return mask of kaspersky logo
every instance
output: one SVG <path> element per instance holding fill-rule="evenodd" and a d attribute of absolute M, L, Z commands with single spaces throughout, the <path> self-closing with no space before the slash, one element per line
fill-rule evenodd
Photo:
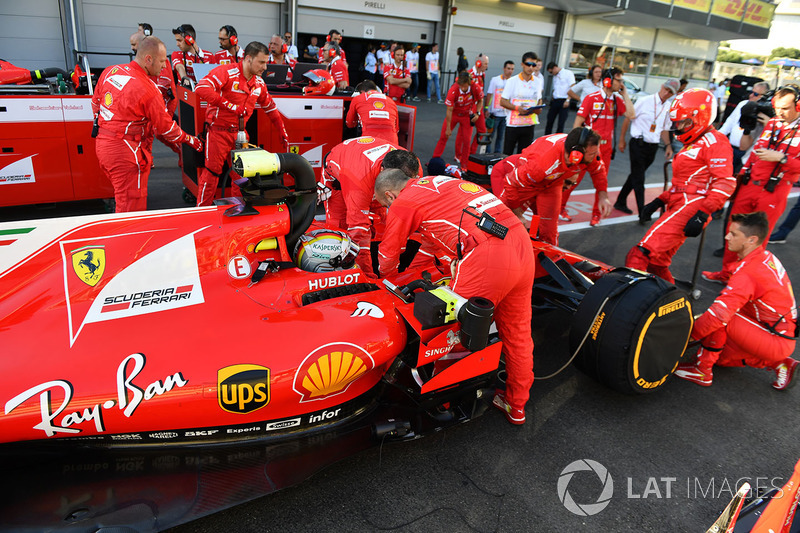
<path fill-rule="evenodd" d="M 218 401 L 221 408 L 228 412 L 238 414 L 246 414 L 257 410 L 267 405 L 270 400 L 270 370 L 262 366 L 250 364 L 240 364 L 223 368 L 218 371 Z"/>

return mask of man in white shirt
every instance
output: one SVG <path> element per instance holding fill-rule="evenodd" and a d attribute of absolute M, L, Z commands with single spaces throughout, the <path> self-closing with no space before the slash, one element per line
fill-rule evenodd
<path fill-rule="evenodd" d="M 503 154 L 510 155 L 520 152 L 533 142 L 534 128 L 534 121 L 531 115 L 540 113 L 541 109 L 534 107 L 541 103 L 542 89 L 540 82 L 533 76 L 537 67 L 536 62 L 538 57 L 533 51 L 523 54 L 521 64 L 522 71 L 519 75 L 509 78 L 506 82 L 501 98 L 501 106 L 506 109 L 506 127 Z"/>
<path fill-rule="evenodd" d="M 291 32 L 286 31 L 284 35 L 284 40 L 288 46 L 288 50 L 287 52 L 292 58 L 297 59 L 299 58 L 298 50 L 292 40 L 292 36 Z"/>
<path fill-rule="evenodd" d="M 723 134 L 728 136 L 733 150 L 734 157 L 733 162 L 734 174 L 738 174 L 743 164 L 743 156 L 746 152 L 740 149 L 740 143 L 744 131 L 739 125 L 742 109 L 747 102 L 758 102 L 770 88 L 768 82 L 759 82 L 754 85 L 747 98 L 739 103 L 719 130 Z"/>
<path fill-rule="evenodd" d="M 438 43 L 433 43 L 432 46 L 431 51 L 425 55 L 428 84 L 427 82 L 427 95 L 428 101 L 431 101 L 431 89 L 433 88 L 435 92 L 434 93 L 437 103 L 443 103 L 440 93 L 439 76 L 439 48 Z"/>
<path fill-rule="evenodd" d="M 515 65 L 513 61 L 508 60 L 504 64 L 503 71 L 501 75 L 496 76 L 491 79 L 485 94 L 484 105 L 493 120 L 493 134 L 495 137 L 495 144 L 494 153 L 502 152 L 505 128 L 506 124 L 506 112 L 501 103 L 502 93 L 505 87 L 506 81 L 513 76 Z"/>
<path fill-rule="evenodd" d="M 386 47 L 388 46 L 386 42 L 381 42 L 380 49 L 376 51 L 377 66 L 377 70 L 380 75 L 380 80 L 376 79 L 375 81 L 379 88 L 383 88 L 384 86 L 383 74 L 385 67 L 393 63 L 392 52 Z"/>
<path fill-rule="evenodd" d="M 669 110 L 672 103 L 672 97 L 677 94 L 681 83 L 678 79 L 670 78 L 663 84 L 658 92 L 638 99 L 634 106 L 635 116 L 632 120 L 625 116 L 618 144 L 619 152 L 623 153 L 626 147 L 625 137 L 629 127 L 631 131 L 630 152 L 630 173 L 615 202 L 614 208 L 627 214 L 634 214 L 627 206 L 627 196 L 633 190 L 637 206 L 637 211 L 640 215 L 644 206 L 644 190 L 645 172 L 654 160 L 660 142 L 664 142 L 666 160 L 671 160 L 673 153 L 669 138 L 669 132 L 671 125 Z"/>
<path fill-rule="evenodd" d="M 407 100 L 420 101 L 417 95 L 418 91 L 419 55 L 419 43 L 413 43 L 411 49 L 405 53 L 405 61 L 411 77 L 412 82 L 406 93 Z"/>
<path fill-rule="evenodd" d="M 563 133 L 568 113 L 570 100 L 568 93 L 569 89 L 575 82 L 575 78 L 574 73 L 567 69 L 563 69 L 554 62 L 550 62 L 547 66 L 547 70 L 553 77 L 553 90 L 545 128 L 545 135 L 551 135 L 553 125 L 558 117 L 557 133 Z"/>

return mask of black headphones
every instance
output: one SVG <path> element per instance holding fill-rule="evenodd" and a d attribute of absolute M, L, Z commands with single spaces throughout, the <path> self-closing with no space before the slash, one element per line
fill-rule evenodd
<path fill-rule="evenodd" d="M 800 112 L 800 88 L 795 84 L 787 84 L 777 89 L 774 94 L 771 101 L 771 105 L 774 107 L 776 103 L 775 100 L 777 93 L 783 91 L 788 91 L 793 94 L 794 98 L 795 107 L 796 111 Z"/>
<path fill-rule="evenodd" d="M 227 32 L 230 42 L 232 46 L 238 46 L 238 35 L 236 31 L 232 26 L 228 25 L 224 25 L 222 28 Z"/>

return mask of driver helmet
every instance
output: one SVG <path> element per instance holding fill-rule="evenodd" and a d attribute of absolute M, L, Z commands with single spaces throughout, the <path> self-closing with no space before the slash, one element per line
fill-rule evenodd
<path fill-rule="evenodd" d="M 717 116 L 717 101 L 713 94 L 706 89 L 698 88 L 693 88 L 677 95 L 670 108 L 670 116 L 677 139 L 684 144 L 692 143 L 701 137 L 709 128 Z"/>
<path fill-rule="evenodd" d="M 304 77 L 308 78 L 310 81 L 309 85 L 303 88 L 303 94 L 307 96 L 314 95 L 332 95 L 335 89 L 335 83 L 329 71 L 322 69 L 315 69 L 304 73 Z"/>
<path fill-rule="evenodd" d="M 294 251 L 295 263 L 301 269 L 308 272 L 326 272 L 351 268 L 360 249 L 358 245 L 354 243 L 346 233 L 340 231 L 325 229 L 317 229 L 302 235 L 299 239 Z"/>

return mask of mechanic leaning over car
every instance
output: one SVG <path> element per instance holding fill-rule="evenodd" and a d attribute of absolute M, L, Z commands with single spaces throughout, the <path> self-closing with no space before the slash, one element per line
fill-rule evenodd
<path fill-rule="evenodd" d="M 776 116 L 765 123 L 761 136 L 755 142 L 755 146 L 738 177 L 739 185 L 731 210 L 731 214 L 764 211 L 769 222 L 769 232 L 771 233 L 785 209 L 789 192 L 800 176 L 800 136 L 797 131 L 800 126 L 800 88 L 796 85 L 787 85 L 777 90 L 771 102 Z M 726 250 L 723 259 L 723 269 L 718 272 L 703 272 L 703 277 L 708 280 L 723 283 L 727 282 L 737 265 L 737 257 L 732 251 Z M 748 131 L 741 136 L 740 149 L 747 150 L 752 144 L 754 140 Z M 763 119 L 767 117 L 761 113 Z"/>
<path fill-rule="evenodd" d="M 330 189 L 330 196 L 325 200 L 326 222 L 347 231 L 350 237 L 361 249 L 355 261 L 367 275 L 374 276 L 370 247 L 372 238 L 380 238 L 373 222 L 376 218 L 382 221 L 385 217 L 385 210 L 373 201 L 373 197 L 376 177 L 382 169 L 399 169 L 409 177 L 418 177 L 420 173 L 420 163 L 415 155 L 386 140 L 369 136 L 363 136 L 347 140 L 334 147 L 325 159 L 322 178 L 324 186 Z"/>
<path fill-rule="evenodd" d="M 399 257 L 406 245 L 407 239 L 416 231 L 438 248 L 439 254 L 458 258 L 450 264 L 453 275 L 452 289 L 466 299 L 475 296 L 487 298 L 495 305 L 495 319 L 506 357 L 506 390 L 497 392 L 492 403 L 504 412 L 508 422 L 518 425 L 525 423 L 525 406 L 533 380 L 533 343 L 531 335 L 531 298 L 535 267 L 533 252 L 527 232 L 514 213 L 492 194 L 476 184 L 447 176 L 434 176 L 412 179 L 398 170 L 385 170 L 378 175 L 375 186 L 375 195 L 379 203 L 388 208 L 385 234 L 379 249 L 380 272 L 382 276 L 392 276 L 398 272 Z M 478 227 L 474 218 L 469 213 L 478 217 L 488 215 L 494 218 L 489 226 L 502 234 L 502 226 L 507 229 L 504 239 Z"/>
<path fill-rule="evenodd" d="M 202 151 L 202 142 L 197 138 L 183 132 L 167 112 L 162 96 L 152 79 L 161 72 L 167 60 L 165 44 L 159 39 L 150 35 L 139 42 L 134 60 L 128 64 L 111 66 L 104 70 L 97 84 L 92 100 L 92 107 L 97 126 L 96 152 L 100 166 L 113 185 L 115 193 L 116 212 L 142 211 L 147 209 L 147 183 L 152 164 L 152 136 L 154 132 L 169 143 L 188 144 L 197 151 Z"/>
<path fill-rule="evenodd" d="M 198 178 L 197 207 L 211 205 L 217 190 L 218 181 L 230 152 L 235 146 L 237 133 L 242 125 L 246 124 L 258 103 L 269 118 L 281 137 L 284 149 L 288 152 L 288 137 L 282 118 L 269 94 L 262 75 L 266 68 L 268 57 L 268 48 L 262 43 L 255 41 L 246 46 L 243 60 L 236 64 L 218 66 L 199 82 L 195 91 L 198 97 L 208 103 L 205 122 L 206 136 L 205 166 L 201 171 Z"/>
<path fill-rule="evenodd" d="M 680 365 L 675 372 L 676 376 L 703 386 L 711 386 L 713 378 L 712 371 L 714 365 L 725 366 L 748 366 L 775 371 L 774 389 L 785 390 L 792 385 L 798 362 L 790 357 L 795 348 L 797 321 L 796 303 L 789 278 L 781 262 L 770 252 L 764 249 L 763 244 L 769 234 L 769 222 L 766 214 L 760 211 L 747 214 L 733 213 L 726 238 L 728 251 L 737 255 L 740 262 L 725 288 L 703 315 L 694 322 L 691 337 L 701 341 L 696 363 Z"/>
<path fill-rule="evenodd" d="M 574 122 L 573 128 L 583 126 L 591 128 L 601 136 L 600 147 L 600 155 L 606 168 L 610 168 L 610 163 L 612 159 L 615 145 L 615 140 L 618 136 L 616 129 L 617 117 L 623 115 L 632 121 L 635 117 L 635 110 L 622 79 L 623 71 L 614 67 L 603 71 L 601 78 L 601 90 L 585 97 L 580 106 Z M 595 197 L 590 225 L 594 226 L 598 224 L 601 218 L 600 198 L 596 193 Z M 582 176 L 581 174 L 573 186 L 568 189 L 562 197 L 562 211 L 565 206 L 572 192 L 580 183 Z"/>
<path fill-rule="evenodd" d="M 395 102 L 382 93 L 372 80 L 365 80 L 356 85 L 356 90 L 359 94 L 353 98 L 346 117 L 346 126 L 354 129 L 360 121 L 362 129 L 362 135 L 375 136 L 385 139 L 398 145 L 398 135 L 399 123 L 397 107 Z"/>
<path fill-rule="evenodd" d="M 674 279 L 669 270 L 672 258 L 688 237 L 698 237 L 708 223 L 710 214 L 721 208 L 732 193 L 736 184 L 732 169 L 733 152 L 727 137 L 719 132 L 712 126 L 717 110 L 716 100 L 711 92 L 705 89 L 694 88 L 677 95 L 670 108 L 670 116 L 677 139 L 685 145 L 673 159 L 673 177 L 671 186 L 654 200 L 644 206 L 639 218 L 644 222 L 648 221 L 659 208 L 666 207 L 666 212 L 655 222 L 641 241 L 630 250 L 626 258 L 625 266 L 653 273 L 672 283 Z"/>
<path fill-rule="evenodd" d="M 571 186 L 578 176 L 588 170 L 600 200 L 600 209 L 605 217 L 612 209 L 607 194 L 607 169 L 599 155 L 600 135 L 589 128 L 580 127 L 574 129 L 568 134 L 552 134 L 538 138 L 520 154 L 505 159 L 493 167 L 491 176 L 493 192 L 526 224 L 522 214 L 531 206 L 540 217 L 539 238 L 553 245 L 558 245 L 558 217 L 561 206 L 562 189 Z"/>

